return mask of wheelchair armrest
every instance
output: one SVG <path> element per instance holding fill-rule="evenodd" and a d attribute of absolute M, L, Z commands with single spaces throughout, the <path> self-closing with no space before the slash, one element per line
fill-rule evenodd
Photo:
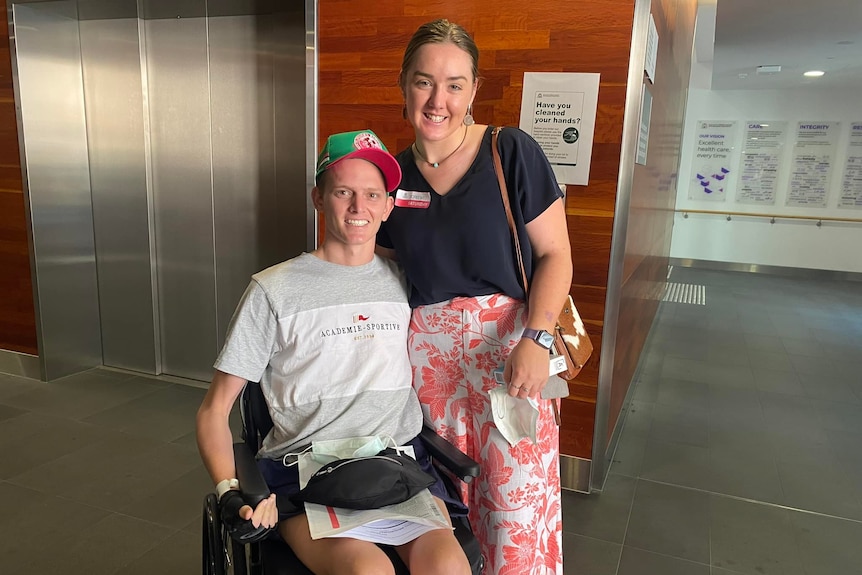
<path fill-rule="evenodd" d="M 432 429 L 424 424 L 419 436 L 431 457 L 457 476 L 464 482 L 470 482 L 474 477 L 478 477 L 480 472 L 479 464 L 450 443 L 441 437 Z"/>
<path fill-rule="evenodd" d="M 244 499 L 253 507 L 265 499 L 270 496 L 270 491 L 256 463 L 255 458 L 247 444 L 239 442 L 234 444 L 234 455 L 237 477 Z"/>

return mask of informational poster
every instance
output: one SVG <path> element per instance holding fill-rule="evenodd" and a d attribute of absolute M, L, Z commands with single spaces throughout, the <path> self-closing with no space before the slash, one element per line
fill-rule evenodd
<path fill-rule="evenodd" d="M 652 102 L 652 96 L 647 86 L 644 86 L 642 98 L 637 150 L 636 159 L 636 164 L 646 165 L 649 136 L 650 122 Z"/>
<path fill-rule="evenodd" d="M 524 83 L 520 119 L 520 128 L 532 136 L 538 143 L 550 162 L 558 182 L 562 184 L 588 185 L 599 85 L 599 73 L 540 73 L 526 72 L 524 76 Z"/>
<path fill-rule="evenodd" d="M 736 203 L 764 205 L 775 205 L 778 176 L 781 172 L 782 151 L 784 151 L 787 123 L 782 121 L 747 121 L 740 155 L 739 182 L 736 197 Z"/>
<path fill-rule="evenodd" d="M 838 207 L 848 209 L 862 209 L 862 122 L 852 122 L 851 125 L 846 159 L 842 183 L 841 194 Z"/>
<path fill-rule="evenodd" d="M 797 126 L 796 141 L 793 150 L 789 186 L 786 205 L 794 207 L 826 207 L 827 203 L 829 186 L 833 169 L 836 146 L 840 123 L 836 122 L 799 122 Z"/>
<path fill-rule="evenodd" d="M 648 79 L 653 83 L 655 82 L 655 76 L 659 38 L 653 15 L 650 13 L 644 69 Z"/>
<path fill-rule="evenodd" d="M 728 179 L 731 174 L 731 163 L 736 144 L 737 121 L 705 121 L 701 120 L 696 123 L 695 149 L 692 155 L 691 178 L 689 185 L 689 199 L 719 202 L 725 201 L 726 197 Z"/>

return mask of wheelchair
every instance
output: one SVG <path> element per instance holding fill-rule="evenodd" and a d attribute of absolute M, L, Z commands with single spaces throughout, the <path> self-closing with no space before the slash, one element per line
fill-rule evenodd
<path fill-rule="evenodd" d="M 296 556 L 287 544 L 274 532 L 264 539 L 254 543 L 244 543 L 231 538 L 221 524 L 218 501 L 216 493 L 209 493 L 204 498 L 202 523 L 203 575 L 314 575 Z M 242 441 L 234 444 L 235 463 L 243 495 L 259 501 L 268 496 L 269 491 L 256 465 L 255 456 L 263 439 L 273 426 L 259 383 L 248 381 L 240 397 L 240 407 L 242 418 Z M 440 474 L 452 494 L 458 493 L 449 477 L 453 476 L 467 483 L 479 474 L 479 465 L 426 426 L 419 435 L 435 466 L 442 470 Z M 466 517 L 452 517 L 454 532 L 469 561 L 473 575 L 481 575 L 485 566 L 479 545 Z M 380 545 L 392 561 L 397 575 L 410 575 L 407 569 L 392 546 Z"/>

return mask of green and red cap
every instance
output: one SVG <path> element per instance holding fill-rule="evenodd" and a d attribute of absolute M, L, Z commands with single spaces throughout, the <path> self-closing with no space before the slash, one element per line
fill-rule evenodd
<path fill-rule="evenodd" d="M 370 162 L 380 169 L 384 177 L 387 194 L 393 191 L 398 187 L 402 175 L 400 167 L 396 160 L 388 151 L 380 139 L 370 130 L 362 130 L 358 131 L 340 133 L 329 136 L 318 158 L 315 179 L 317 180 L 322 173 L 335 164 L 346 159 L 362 159 Z"/>

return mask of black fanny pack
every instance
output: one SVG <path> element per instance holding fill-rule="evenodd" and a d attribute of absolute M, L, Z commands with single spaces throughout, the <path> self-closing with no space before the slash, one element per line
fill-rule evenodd
<path fill-rule="evenodd" d="M 323 466 L 311 476 L 306 486 L 290 499 L 297 505 L 305 502 L 357 510 L 374 509 L 403 502 L 435 483 L 436 479 L 424 471 L 416 460 L 393 449 L 388 448 L 373 456 L 337 460 Z"/>

